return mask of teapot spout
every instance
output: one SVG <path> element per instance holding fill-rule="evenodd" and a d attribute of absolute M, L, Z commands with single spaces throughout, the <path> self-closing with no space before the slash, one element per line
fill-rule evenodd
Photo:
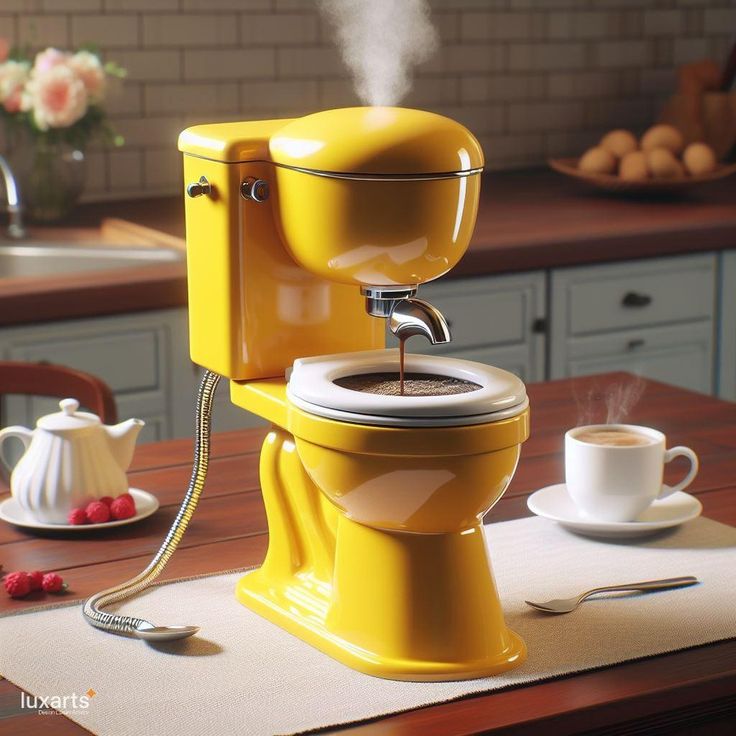
<path fill-rule="evenodd" d="M 118 424 L 104 427 L 111 452 L 117 463 L 122 470 L 126 471 L 130 464 L 133 456 L 136 441 L 137 437 L 145 423 L 142 419 L 130 419 Z"/>

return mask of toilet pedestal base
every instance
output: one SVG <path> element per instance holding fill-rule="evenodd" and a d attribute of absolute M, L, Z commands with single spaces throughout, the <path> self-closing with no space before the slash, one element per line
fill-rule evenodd
<path fill-rule="evenodd" d="M 505 625 L 494 582 L 481 525 L 453 534 L 421 534 L 376 530 L 339 515 L 335 539 L 333 576 L 329 579 L 315 568 L 301 567 L 286 575 L 267 561 L 261 569 L 242 577 L 235 593 L 240 602 L 296 636 L 353 669 L 382 678 L 415 681 L 434 681 L 477 678 L 497 674 L 522 664 L 527 653 L 523 641 Z"/>

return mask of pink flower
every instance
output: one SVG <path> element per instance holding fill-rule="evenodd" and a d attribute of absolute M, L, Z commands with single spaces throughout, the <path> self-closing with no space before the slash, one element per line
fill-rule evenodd
<path fill-rule="evenodd" d="M 88 97 L 84 83 L 67 64 L 55 64 L 42 73 L 36 67 L 23 94 L 22 103 L 23 110 L 32 110 L 36 126 L 43 131 L 53 128 L 67 127 L 72 125 L 85 115 L 87 109 Z"/>
<path fill-rule="evenodd" d="M 30 67 L 27 62 L 20 62 L 11 60 L 0 64 L 0 105 L 1 103 L 8 113 L 17 113 L 21 108 L 22 94 L 29 77 Z"/>
<path fill-rule="evenodd" d="M 68 64 L 83 82 L 91 100 L 99 102 L 104 94 L 105 81 L 106 81 L 105 73 L 98 57 L 94 54 L 88 51 L 79 51 L 69 59 Z"/>
<path fill-rule="evenodd" d="M 38 53 L 35 58 L 33 71 L 39 73 L 45 72 L 58 65 L 67 63 L 70 58 L 70 54 L 61 51 L 55 48 L 50 47 Z"/>

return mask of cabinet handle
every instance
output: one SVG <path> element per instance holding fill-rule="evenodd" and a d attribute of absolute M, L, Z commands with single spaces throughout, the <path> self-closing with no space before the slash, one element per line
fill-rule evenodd
<path fill-rule="evenodd" d="M 531 332 L 534 334 L 546 334 L 548 331 L 548 322 L 546 318 L 542 317 L 533 320 L 531 327 Z"/>
<path fill-rule="evenodd" d="M 649 306 L 652 302 L 652 297 L 648 295 L 635 292 L 627 292 L 622 299 L 621 304 L 625 307 L 639 308 Z"/>
<path fill-rule="evenodd" d="M 633 339 L 628 341 L 627 346 L 627 350 L 634 350 L 642 347 L 646 344 L 644 339 Z"/>

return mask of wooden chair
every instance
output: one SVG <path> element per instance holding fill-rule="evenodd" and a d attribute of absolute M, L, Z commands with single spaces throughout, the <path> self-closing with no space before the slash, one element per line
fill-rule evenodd
<path fill-rule="evenodd" d="M 15 394 L 77 399 L 81 405 L 99 416 L 105 425 L 117 423 L 117 409 L 112 391 L 108 385 L 94 375 L 63 366 L 45 363 L 5 362 L 0 361 L 0 395 Z"/>

